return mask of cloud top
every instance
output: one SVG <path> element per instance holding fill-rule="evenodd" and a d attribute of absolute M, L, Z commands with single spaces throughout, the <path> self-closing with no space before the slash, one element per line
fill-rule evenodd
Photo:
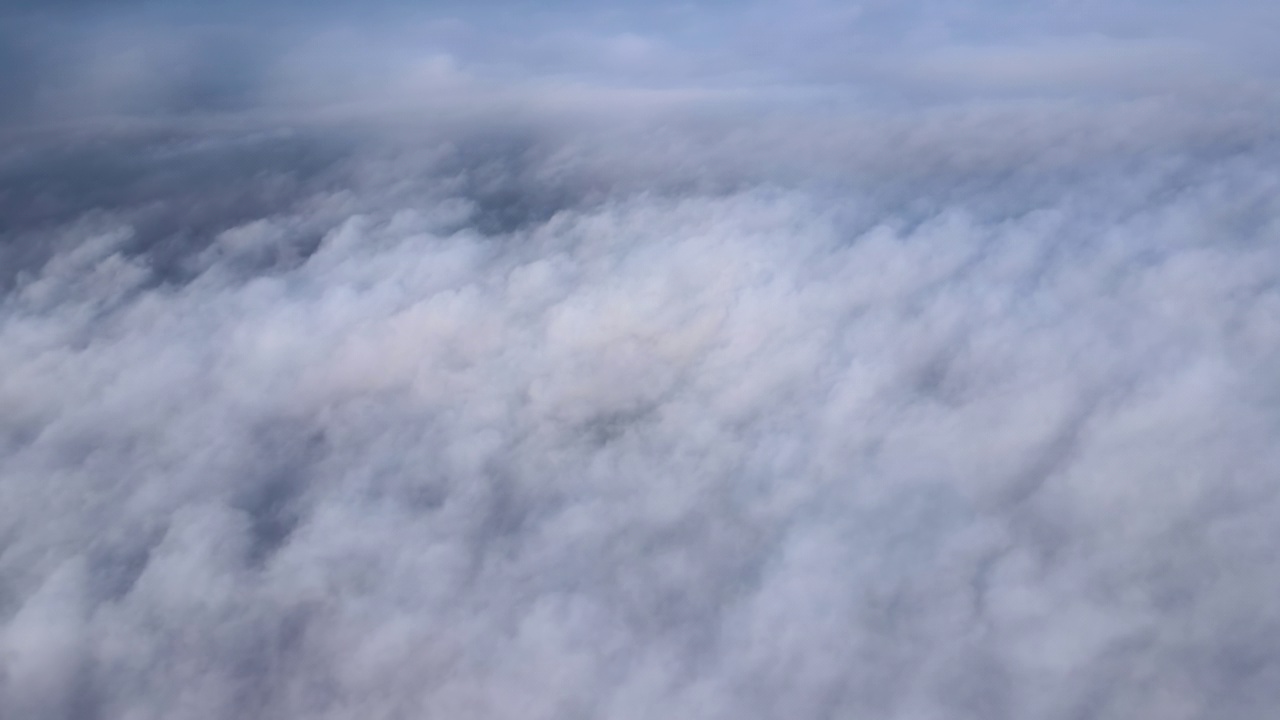
<path fill-rule="evenodd" d="M 9 106 L 0 165 L 0 716 L 26 719 L 419 718 L 1258 718 L 1277 703 L 1280 380 L 1280 179 L 1265 52 L 1224 44 L 1205 11 L 1122 2 L 1068 20 L 1064 10 L 869 3 L 856 13 L 817 1 L 786 8 L 516 6 L 425 14 L 387 2 L 365 25 L 277 4 L 251 24 L 245 11 L 149 6 L 10 10 L 32 33 L 6 31 L 0 50 L 25 60 L 0 79 Z M 60 11 L 86 42 L 68 59 L 48 23 Z M 1239 3 L 1221 12 L 1263 23 L 1268 13 Z"/>

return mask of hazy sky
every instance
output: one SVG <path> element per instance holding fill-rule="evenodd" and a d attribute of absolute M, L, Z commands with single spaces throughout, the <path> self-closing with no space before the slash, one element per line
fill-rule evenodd
<path fill-rule="evenodd" d="M 1257 720 L 1280 708 L 1280 143 L 1275 126 L 1278 10 L 1266 2 L 472 3 L 80 3 L 7 3 L 0 15 L 0 717 L 6 720 L 521 719 Z"/>

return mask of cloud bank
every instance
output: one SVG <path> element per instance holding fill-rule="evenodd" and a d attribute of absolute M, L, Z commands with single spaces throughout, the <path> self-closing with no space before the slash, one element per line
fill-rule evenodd
<path fill-rule="evenodd" d="M 17 719 L 488 718 L 1260 718 L 1280 699 L 1280 163 L 1268 50 L 1208 11 L 1127 3 L 1060 11 L 944 3 L 722 7 L 549 5 L 420 11 L 385 2 L 359 23 L 335 7 L 240 9 L 82 3 L 10 10 L 0 94 L 8 98 L 0 148 L 0 717 Z M 1214 12 L 1265 28 L 1271 11 L 1236 2 Z"/>

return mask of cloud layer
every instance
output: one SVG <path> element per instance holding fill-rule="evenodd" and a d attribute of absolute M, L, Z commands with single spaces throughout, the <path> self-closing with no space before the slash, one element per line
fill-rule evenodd
<path fill-rule="evenodd" d="M 152 61 L 56 74 L 35 60 L 62 41 L 36 40 L 0 87 L 27 101 L 6 117 L 0 188 L 0 717 L 82 720 L 312 718 L 1259 718 L 1280 702 L 1280 222 L 1280 151 L 1262 59 L 1137 4 L 1095 11 L 1093 36 L 1046 12 L 984 35 L 949 3 L 907 14 L 873 4 L 854 14 L 814 2 L 803 12 L 559 7 L 432 19 L 382 44 L 361 28 L 309 25 L 268 48 L 238 20 L 216 28 L 254 51 L 233 83 L 223 49 L 158 81 Z M 209 25 L 137 9 L 83 25 L 95 39 L 127 29 L 123 48 L 151 59 L 157 38 L 212 37 Z M 860 22 L 898 35 L 858 51 L 858 69 L 835 51 Z M 503 27 L 528 22 L 525 44 L 497 50 Z M 685 32 L 652 33 L 662 15 L 682 12 Z M 779 55 L 746 61 L 771 27 Z M 1123 29 L 1150 16 L 1150 32 L 1136 40 Z"/>

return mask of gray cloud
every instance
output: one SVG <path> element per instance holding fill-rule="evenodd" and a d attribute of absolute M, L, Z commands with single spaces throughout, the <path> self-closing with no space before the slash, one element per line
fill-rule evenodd
<path fill-rule="evenodd" d="M 903 718 L 1258 718 L 1279 701 L 1279 532 L 1280 260 L 1273 94 L 1245 66 L 1222 60 L 1219 80 L 1165 71 L 1168 57 L 1228 57 L 1212 41 L 1166 28 L 1144 39 L 1036 40 L 1058 22 L 1021 16 L 996 41 L 978 36 L 950 4 L 934 4 L 946 37 L 866 51 L 877 91 L 830 82 L 832 42 L 816 29 L 842 27 L 820 2 L 776 30 L 802 42 L 769 68 L 734 59 L 781 10 L 691 10 L 686 33 L 654 33 L 639 10 L 574 18 L 573 6 L 513 17 L 557 17 L 506 54 L 485 44 L 483 23 L 462 11 L 378 44 L 360 29 L 296 30 L 271 49 L 255 40 L 232 103 L 171 103 L 234 62 L 215 51 L 200 71 L 142 83 L 135 106 L 30 104 L 4 131 L 0 191 L 0 718 Z M 938 26 L 873 5 L 840 21 L 932 33 Z M 160 38 L 153 26 L 117 20 L 137 38 Z M 1098 27 L 1144 16 L 1117 6 Z"/>

